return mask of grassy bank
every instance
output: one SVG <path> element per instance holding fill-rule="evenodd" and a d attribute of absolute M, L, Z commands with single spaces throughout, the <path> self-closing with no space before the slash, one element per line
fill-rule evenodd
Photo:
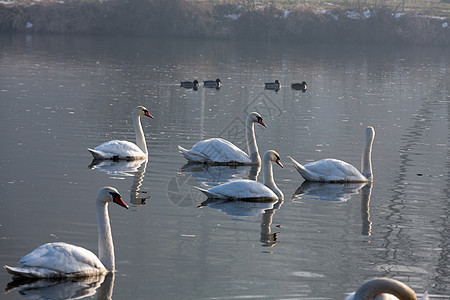
<path fill-rule="evenodd" d="M 76 0 L 63 2 L 22 2 L 11 4 L 0 4 L 0 32 L 19 32 L 77 34 L 138 35 L 156 37 L 171 37 L 229 39 L 262 39 L 274 41 L 288 41 L 304 43 L 318 42 L 325 43 L 427 44 L 436 45 L 450 45 L 450 22 L 444 18 L 425 16 L 415 11 L 386 5 L 368 6 L 349 3 L 345 6 L 339 5 L 295 5 L 283 2 L 283 6 L 267 3 L 262 5 L 250 0 L 230 2 L 220 1 L 203 2 L 180 0 L 144 0 L 112 1 Z"/>

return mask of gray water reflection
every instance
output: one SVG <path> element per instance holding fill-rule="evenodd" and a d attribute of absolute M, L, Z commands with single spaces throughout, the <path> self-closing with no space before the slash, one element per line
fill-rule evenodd
<path fill-rule="evenodd" d="M 347 183 L 343 184 L 339 183 L 328 183 L 318 182 L 304 181 L 301 186 L 297 189 L 291 199 L 295 202 L 295 198 L 306 199 L 318 200 L 325 201 L 338 201 L 336 202 L 346 201 L 350 199 L 352 195 L 356 194 L 368 183 Z"/>
<path fill-rule="evenodd" d="M 141 205 L 146 204 L 146 200 L 150 198 L 147 191 L 141 191 L 141 187 L 145 176 L 145 172 L 147 167 L 148 160 L 144 159 L 139 160 L 125 161 L 103 160 L 94 159 L 88 167 L 91 169 L 100 171 L 104 172 L 109 175 L 111 179 L 117 178 L 121 178 L 117 176 L 133 176 L 133 182 L 130 189 L 130 202 L 135 205 Z M 141 194 L 146 194 L 142 197 Z"/>
<path fill-rule="evenodd" d="M 116 298 L 146 299 L 150 294 L 157 299 L 266 298 L 341 299 L 367 279 L 377 276 L 388 276 L 404 281 L 419 291 L 430 290 L 431 298 L 441 299 L 450 294 L 449 243 L 449 134 L 448 49 L 426 48 L 395 48 L 352 46 L 303 46 L 191 41 L 19 35 L 0 37 L 0 207 L 0 264 L 12 264 L 38 245 L 53 241 L 65 241 L 95 250 L 97 230 L 92 196 L 102 185 L 114 185 L 123 195 L 130 191 L 131 200 L 152 194 L 139 209 L 110 212 L 114 233 L 117 269 L 114 292 Z M 268 128 L 255 128 L 260 152 L 275 148 L 284 161 L 289 154 L 303 162 L 315 161 L 327 157 L 338 157 L 354 165 L 360 164 L 361 133 L 367 125 L 373 125 L 377 133 L 373 151 L 374 184 L 370 192 L 364 187 L 343 202 L 298 200 L 286 202 L 270 216 L 270 208 L 260 215 L 246 217 L 248 223 L 215 209 L 197 207 L 204 199 L 195 194 L 195 186 L 216 184 L 246 176 L 248 171 L 232 170 L 214 172 L 210 169 L 196 171 L 180 170 L 186 161 L 178 152 L 177 145 L 190 145 L 209 137 L 222 137 L 245 149 L 241 120 L 249 111 L 259 111 Z M 156 118 L 149 124 L 143 124 L 149 151 L 148 163 L 142 174 L 134 169 L 115 174 L 86 168 L 92 159 L 86 148 L 114 138 L 134 140 L 129 112 L 138 105 L 145 105 Z M 293 167 L 274 169 L 277 184 L 286 195 L 291 195 L 303 183 Z M 221 90 L 199 87 L 197 91 L 179 88 L 180 80 L 222 78 Z M 264 233 L 280 235 L 270 252 L 261 247 Z M 264 83 L 279 79 L 283 87 L 277 92 L 264 90 Z M 305 93 L 291 89 L 287 84 L 305 80 L 309 85 Z M 12 278 L 0 271 L 0 283 L 5 287 Z M 18 293 L 7 293 L 5 299 L 21 298 Z"/>
<path fill-rule="evenodd" d="M 359 194 L 360 196 L 362 226 L 361 233 L 363 235 L 370 236 L 372 229 L 372 223 L 370 220 L 370 200 L 372 188 L 372 183 L 329 183 L 304 181 L 300 187 L 295 192 L 292 197 L 291 201 L 312 200 L 316 200 L 334 202 L 344 202 L 350 200 L 354 194 Z"/>
<path fill-rule="evenodd" d="M 25 298 L 40 299 L 82 299 L 96 295 L 96 299 L 112 299 L 115 274 L 111 273 L 107 275 L 102 275 L 83 278 L 61 279 L 57 280 L 43 279 L 38 280 L 28 279 L 17 279 L 9 283 L 5 291 L 7 293 L 11 293 L 16 292 Z"/>
<path fill-rule="evenodd" d="M 278 232 L 272 233 L 271 225 L 272 225 L 274 215 L 276 210 L 280 209 L 281 206 L 285 200 L 281 200 L 269 202 L 262 202 L 252 201 L 252 202 L 232 200 L 208 199 L 199 205 L 199 207 L 207 207 L 218 210 L 228 215 L 239 217 L 254 217 L 261 216 L 261 224 L 260 241 L 264 247 L 273 247 L 278 241 L 278 237 L 277 239 Z M 246 221 L 249 219 L 236 219 L 242 221 Z M 280 225 L 276 226 L 280 228 Z"/>

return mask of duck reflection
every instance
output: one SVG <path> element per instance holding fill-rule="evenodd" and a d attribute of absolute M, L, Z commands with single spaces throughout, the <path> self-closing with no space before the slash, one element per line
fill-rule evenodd
<path fill-rule="evenodd" d="M 17 278 L 10 282 L 5 289 L 5 293 L 8 293 L 16 291 L 22 296 L 26 298 L 39 299 L 80 299 L 88 297 L 91 297 L 97 293 L 97 299 L 112 299 L 114 284 L 114 273 L 108 273 L 110 274 L 80 278 L 52 279 L 31 279 Z"/>
<path fill-rule="evenodd" d="M 369 207 L 372 187 L 372 183 L 347 183 L 343 184 L 337 183 L 328 183 L 318 182 L 304 181 L 301 186 L 297 189 L 292 197 L 292 200 L 298 199 L 309 199 L 325 201 L 340 202 L 344 202 L 350 199 L 352 195 L 360 193 L 362 228 L 362 235 L 371 236 L 372 223 L 370 220 L 370 205 Z"/>
<path fill-rule="evenodd" d="M 88 167 L 91 169 L 101 171 L 106 173 L 112 176 L 133 176 L 133 182 L 130 189 L 130 202 L 135 205 L 141 205 L 146 204 L 146 200 L 150 198 L 150 196 L 144 195 L 148 192 L 140 190 L 145 174 L 148 160 L 144 159 L 140 160 L 123 161 L 103 160 L 98 160 L 94 159 Z"/>
<path fill-rule="evenodd" d="M 276 209 L 277 210 L 281 207 L 283 200 L 267 202 L 251 202 L 235 200 L 213 199 L 208 199 L 201 203 L 198 207 L 207 207 L 218 210 L 228 215 L 242 217 L 255 217 L 261 215 L 261 223 L 260 240 L 263 247 L 273 247 L 277 242 L 277 232 L 273 233 L 272 232 L 271 226 Z"/>

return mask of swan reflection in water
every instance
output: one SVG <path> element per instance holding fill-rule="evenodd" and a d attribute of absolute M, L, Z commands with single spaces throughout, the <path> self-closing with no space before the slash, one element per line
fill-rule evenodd
<path fill-rule="evenodd" d="M 116 178 L 119 176 L 133 177 L 133 182 L 130 189 L 130 202 L 135 205 L 141 205 L 146 204 L 146 200 L 150 198 L 145 191 L 140 191 L 145 174 L 148 161 L 147 159 L 135 160 L 128 160 L 130 161 L 120 160 L 116 161 L 110 160 L 102 160 L 94 159 L 88 167 L 90 169 L 97 170 L 103 172 L 111 176 L 111 178 Z"/>
<path fill-rule="evenodd" d="M 26 298 L 39 299 L 80 299 L 88 297 L 91 297 L 97 293 L 97 299 L 112 299 L 115 272 L 111 272 L 106 275 L 101 275 L 88 277 L 59 279 L 59 280 L 44 279 L 16 278 L 8 284 L 5 289 L 5 293 L 10 293 L 16 291 L 22 296 Z"/>
<path fill-rule="evenodd" d="M 284 201 L 280 200 L 267 202 L 257 202 L 253 201 L 251 202 L 236 200 L 212 199 L 207 199 L 198 206 L 199 208 L 207 206 L 207 207 L 218 210 L 228 215 L 240 217 L 255 217 L 261 215 L 261 222 L 260 241 L 264 247 L 273 247 L 278 242 L 277 239 L 278 232 L 272 233 L 271 225 L 275 211 L 279 209 Z"/>
<path fill-rule="evenodd" d="M 372 223 L 370 220 L 370 206 L 369 206 L 372 188 L 372 183 L 326 183 L 320 182 L 304 181 L 301 186 L 297 189 L 292 197 L 292 202 L 296 199 L 308 199 L 325 201 L 336 202 L 344 202 L 350 199 L 354 195 L 360 193 L 362 228 L 362 235 L 371 236 Z"/>
<path fill-rule="evenodd" d="M 238 179 L 247 179 L 256 181 L 259 174 L 261 168 L 260 165 L 248 165 L 230 166 L 218 165 L 196 164 L 192 164 L 188 163 L 181 168 L 181 172 L 189 172 L 195 181 L 201 183 L 207 187 L 211 187 L 227 182 Z"/>
<path fill-rule="evenodd" d="M 260 239 L 262 246 L 271 247 L 277 243 L 277 232 L 272 233 L 271 226 L 275 211 L 281 207 L 283 200 L 261 201 L 244 201 L 228 199 L 213 199 L 209 198 L 196 207 L 198 208 L 207 207 L 218 210 L 228 215 L 239 217 L 256 217 L 261 215 L 261 224 Z M 197 183 L 199 182 L 204 186 L 211 187 L 238 179 L 248 179 L 256 182 L 261 169 L 260 165 L 244 166 L 226 166 L 210 165 L 186 164 L 181 170 L 184 172 L 190 172 L 191 176 Z M 192 186 L 192 193 L 198 201 L 205 196 L 196 187 Z"/>
<path fill-rule="evenodd" d="M 196 207 L 203 198 L 205 196 L 195 186 L 200 186 L 204 188 L 209 188 L 233 180 L 247 178 L 255 181 L 260 171 L 260 165 L 246 166 L 242 165 L 238 166 L 213 165 L 205 164 L 198 164 L 186 163 L 169 182 L 167 188 L 169 201 L 174 205 L 178 207 Z"/>

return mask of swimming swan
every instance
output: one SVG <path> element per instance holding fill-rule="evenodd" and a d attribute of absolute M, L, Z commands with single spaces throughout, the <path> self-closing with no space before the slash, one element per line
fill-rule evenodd
<path fill-rule="evenodd" d="M 115 140 L 109 141 L 101 144 L 94 149 L 88 148 L 88 151 L 93 155 L 95 159 L 111 159 L 116 160 L 125 159 L 129 160 L 138 159 L 143 159 L 148 157 L 148 153 L 145 138 L 141 124 L 140 119 L 141 116 L 145 116 L 149 117 L 153 119 L 154 117 L 150 115 L 147 109 L 142 106 L 138 106 L 133 110 L 132 115 L 133 124 L 136 137 L 136 144 L 127 141 Z"/>
<path fill-rule="evenodd" d="M 237 180 L 225 183 L 226 184 L 219 185 L 208 190 L 200 189 L 208 198 L 217 199 L 230 199 L 248 201 L 262 201 L 277 200 L 285 198 L 282 192 L 276 185 L 273 177 L 272 162 L 276 163 L 281 167 L 283 167 L 278 153 L 273 150 L 269 150 L 264 153 L 262 164 L 263 172 L 263 184 L 252 180 Z"/>
<path fill-rule="evenodd" d="M 370 280 L 360 286 L 356 292 L 351 294 L 344 299 L 347 300 L 415 300 L 417 299 L 414 291 L 409 287 L 405 284 L 399 281 L 393 279 L 385 278 L 376 278 L 371 280 Z M 422 296 L 421 300 L 427 300 L 429 299 L 427 291 Z"/>
<path fill-rule="evenodd" d="M 374 128 L 370 126 L 366 128 L 366 139 L 364 148 L 362 154 L 362 160 L 361 164 L 362 168 L 362 174 L 353 166 L 341 160 L 333 159 L 324 159 L 314 162 L 309 163 L 303 166 L 291 157 L 289 157 L 293 163 L 296 169 L 305 180 L 324 182 L 371 182 L 373 178 L 371 159 L 372 146 L 375 134 Z"/>
<path fill-rule="evenodd" d="M 97 192 L 96 204 L 98 228 L 98 244 L 99 258 L 87 249 L 62 242 L 57 242 L 44 244 L 22 258 L 20 262 L 24 266 L 18 267 L 3 266 L 7 272 L 18 277 L 39 278 L 54 278 L 81 277 L 105 274 L 115 269 L 115 263 L 113 241 L 110 224 L 108 210 L 108 203 L 113 202 L 123 207 L 128 208 L 127 204 L 124 203 L 120 195 L 116 189 L 111 187 L 103 187 Z"/>
<path fill-rule="evenodd" d="M 260 164 L 261 160 L 256 142 L 254 130 L 254 123 L 258 123 L 265 127 L 266 127 L 260 114 L 252 111 L 246 118 L 246 138 L 249 155 L 248 155 L 229 141 L 219 138 L 213 138 L 201 141 L 195 144 L 191 150 L 188 150 L 180 146 L 177 147 L 183 155 L 189 162 L 219 164 Z"/>

